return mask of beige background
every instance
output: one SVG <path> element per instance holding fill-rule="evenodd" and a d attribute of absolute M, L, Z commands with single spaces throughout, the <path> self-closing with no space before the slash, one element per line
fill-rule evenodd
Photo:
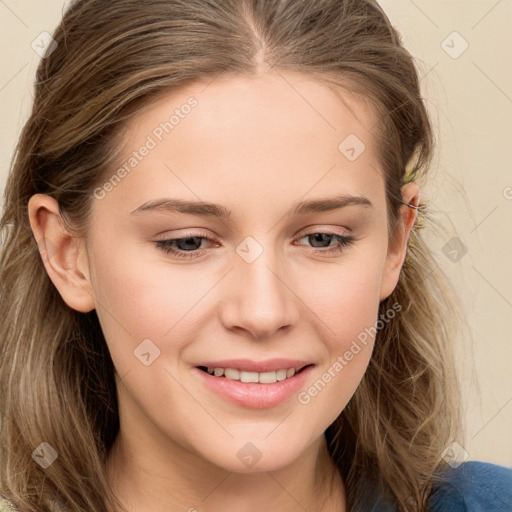
<path fill-rule="evenodd" d="M 419 61 L 423 88 L 436 129 L 439 143 L 431 183 L 425 193 L 446 222 L 448 232 L 431 241 L 441 267 L 455 280 L 466 307 L 468 321 L 475 335 L 474 373 L 471 364 L 471 346 L 462 347 L 459 358 L 467 404 L 467 439 L 463 446 L 471 459 L 484 460 L 512 467 L 512 342 L 510 330 L 512 311 L 512 274 L 509 266 L 512 259 L 512 130 L 510 122 L 512 118 L 512 0 L 382 0 L 381 4 L 404 37 L 405 45 Z M 32 41 L 43 31 L 52 32 L 66 3 L 61 0 L 0 0 L 0 104 L 2 115 L 0 126 L 0 188 L 3 192 L 14 144 L 30 109 L 34 76 L 39 57 L 31 47 Z M 445 254 L 445 244 L 455 235 L 469 251 L 457 262 L 452 262 Z M 472 384 L 474 375 L 478 377 L 480 391 Z"/>

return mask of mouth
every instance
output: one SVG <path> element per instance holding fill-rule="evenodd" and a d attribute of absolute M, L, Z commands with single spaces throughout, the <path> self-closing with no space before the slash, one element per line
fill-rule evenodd
<path fill-rule="evenodd" d="M 304 365 L 300 363 L 299 367 L 284 368 L 260 373 L 235 369 L 201 365 L 193 367 L 193 372 L 204 386 L 216 395 L 241 407 L 249 409 L 267 409 L 289 402 L 312 377 L 315 365 L 314 363 Z"/>
<path fill-rule="evenodd" d="M 214 377 L 247 383 L 251 383 L 270 384 L 287 380 L 301 373 L 307 368 L 313 366 L 313 364 L 307 364 L 297 368 L 282 368 L 275 371 L 261 372 L 246 371 L 233 368 L 223 368 L 217 367 L 197 366 L 196 368 Z"/>

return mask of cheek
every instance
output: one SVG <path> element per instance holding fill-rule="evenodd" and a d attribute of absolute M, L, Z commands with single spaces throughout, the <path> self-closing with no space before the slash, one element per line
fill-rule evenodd
<path fill-rule="evenodd" d="M 379 307 L 380 266 L 378 261 L 360 261 L 352 266 L 347 260 L 345 265 L 337 267 L 336 272 L 331 268 L 325 275 L 317 274 L 313 284 L 308 285 L 308 305 L 318 317 L 315 330 L 323 345 L 328 350 L 314 382 L 299 398 L 299 402 L 315 410 L 316 414 L 327 415 L 326 421 L 334 421 L 349 401 L 364 375 L 371 357 L 375 339 Z"/>
<path fill-rule="evenodd" d="M 325 336 L 325 340 L 332 351 L 343 352 L 354 338 L 376 323 L 379 305 L 379 297 L 381 274 L 381 266 L 378 259 L 361 259 L 359 253 L 339 265 L 328 265 L 323 268 L 319 266 L 313 274 L 313 268 L 308 275 L 315 275 L 314 279 L 302 280 L 301 295 L 308 298 L 306 304 L 319 319 L 321 330 Z"/>
<path fill-rule="evenodd" d="M 145 339 L 150 339 L 162 351 L 179 352 L 182 348 L 180 344 L 189 337 L 188 333 L 193 327 L 192 317 L 196 306 L 212 287 L 213 282 L 206 282 L 193 266 L 177 265 L 174 269 L 157 255 L 148 259 L 148 251 L 131 250 L 119 250 L 117 255 L 111 251 L 99 251 L 95 260 L 93 285 L 97 307 L 97 311 L 105 336 L 109 343 L 113 359 L 116 360 L 115 354 L 124 357 L 133 356 L 133 350 Z"/>

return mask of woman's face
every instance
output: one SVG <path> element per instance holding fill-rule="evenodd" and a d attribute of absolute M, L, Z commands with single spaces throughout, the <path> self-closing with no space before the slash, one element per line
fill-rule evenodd
<path fill-rule="evenodd" d="M 117 373 L 122 431 L 149 450 L 184 449 L 227 470 L 241 472 L 268 470 L 286 466 L 313 443 L 340 414 L 360 383 L 372 353 L 379 304 L 396 286 L 405 253 L 406 236 L 413 220 L 407 208 L 403 208 L 404 236 L 388 246 L 385 188 L 372 130 L 377 120 L 365 104 L 345 94 L 350 110 L 327 86 L 298 73 L 267 74 L 255 79 L 219 78 L 210 83 L 195 84 L 162 97 L 127 125 L 124 158 L 94 193 L 90 230 L 77 262 L 84 278 L 81 284 L 53 279 L 67 303 L 83 311 L 96 308 Z M 260 370 L 309 367 L 290 379 L 269 383 L 245 383 L 205 373 L 199 366 L 233 367 L 230 376 L 237 377 L 237 369 L 255 370 L 249 363 L 271 363 Z M 415 203 L 416 184 L 404 187 L 404 200 Z M 257 380 L 283 378 L 285 372 L 267 373 Z M 341 200 L 344 195 L 361 198 L 352 202 Z M 243 372 L 245 381 L 256 375 Z M 163 240 L 182 239 L 165 245 Z"/>

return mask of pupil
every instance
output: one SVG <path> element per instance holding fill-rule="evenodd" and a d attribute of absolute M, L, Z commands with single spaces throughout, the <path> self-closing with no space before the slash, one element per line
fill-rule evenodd
<path fill-rule="evenodd" d="M 314 239 L 315 243 L 319 241 L 321 242 L 321 238 L 324 237 L 331 237 L 332 239 L 332 235 L 320 233 L 316 233 L 318 234 L 309 235 L 312 236 Z M 314 244 L 313 242 L 313 246 L 316 247 L 318 247 Z M 317 239 L 320 238 L 320 240 Z M 328 243 L 327 246 L 329 245 Z"/>
<path fill-rule="evenodd" d="M 188 237 L 190 238 L 180 239 L 182 240 L 178 241 L 178 245 L 181 245 L 182 243 L 187 244 L 194 243 L 190 241 L 196 240 L 196 245 L 197 243 L 198 237 Z M 178 247 L 182 250 L 192 249 L 193 250 L 197 249 L 197 247 L 191 247 L 193 248 L 187 247 L 186 248 Z M 200 241 L 199 244 L 200 246 Z"/>

